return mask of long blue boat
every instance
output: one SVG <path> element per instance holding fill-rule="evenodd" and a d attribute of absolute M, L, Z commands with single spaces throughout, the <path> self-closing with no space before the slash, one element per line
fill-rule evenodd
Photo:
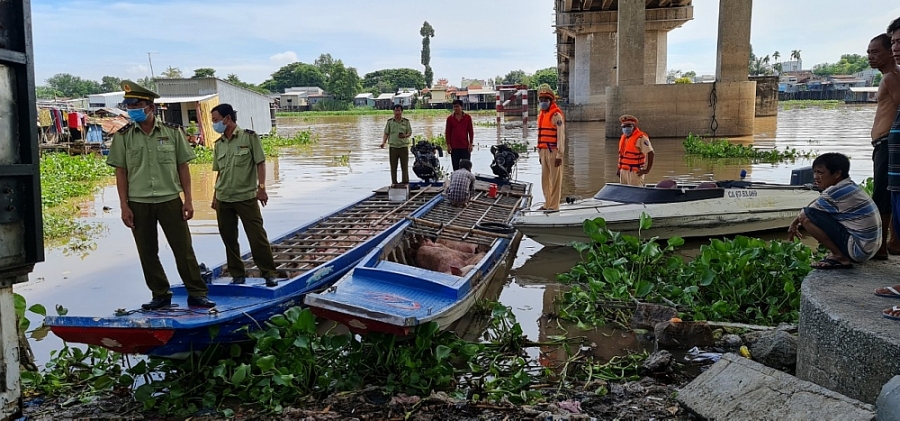
<path fill-rule="evenodd" d="M 248 252 L 243 257 L 248 274 L 258 277 L 248 277 L 245 284 L 232 284 L 224 263 L 208 271 L 209 297 L 218 304 L 212 309 L 188 308 L 186 291 L 183 285 L 172 286 L 173 307 L 151 311 L 139 309 L 120 311 L 113 315 L 101 317 L 83 316 L 66 316 L 46 317 L 45 322 L 55 334 L 65 341 L 103 346 L 117 352 L 143 354 L 173 358 L 184 358 L 193 353 L 202 351 L 212 344 L 225 344 L 249 340 L 247 330 L 259 329 L 270 317 L 300 304 L 307 293 L 325 288 L 341 277 L 375 247 L 403 225 L 407 217 L 419 217 L 443 201 L 442 187 L 413 184 L 406 200 L 390 200 L 388 189 L 382 189 L 363 199 L 285 234 L 271 242 L 280 277 L 277 287 L 266 287 Z"/>
<path fill-rule="evenodd" d="M 509 257 L 514 254 L 522 235 L 509 225 L 516 214 L 528 208 L 531 202 L 531 183 L 494 181 L 499 187 L 496 197 L 491 197 L 490 180 L 478 179 L 476 197 L 464 208 L 453 207 L 446 200 L 418 217 L 412 217 L 373 250 L 351 271 L 324 292 L 307 294 L 305 301 L 315 315 L 342 323 L 355 333 L 381 332 L 404 336 L 410 334 L 416 326 L 433 321 L 445 330 L 466 314 L 485 293 L 492 279 L 509 265 Z"/>

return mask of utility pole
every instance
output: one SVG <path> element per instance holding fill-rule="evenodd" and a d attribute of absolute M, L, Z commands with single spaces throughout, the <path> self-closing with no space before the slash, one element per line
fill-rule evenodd
<path fill-rule="evenodd" d="M 151 54 L 159 54 L 156 52 L 149 52 L 147 53 L 148 57 L 148 60 L 151 73 L 151 79 L 155 79 L 155 76 L 152 65 L 152 61 Z"/>

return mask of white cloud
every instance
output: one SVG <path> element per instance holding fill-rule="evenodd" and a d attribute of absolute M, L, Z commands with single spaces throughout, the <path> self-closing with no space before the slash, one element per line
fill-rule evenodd
<path fill-rule="evenodd" d="M 298 56 L 294 51 L 285 51 L 287 52 L 278 53 L 273 55 L 269 57 L 270 62 L 277 65 L 284 65 L 292 63 L 299 61 Z"/>

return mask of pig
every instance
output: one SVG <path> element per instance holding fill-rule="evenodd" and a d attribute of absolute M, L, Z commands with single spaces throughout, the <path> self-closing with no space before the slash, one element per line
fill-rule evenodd
<path fill-rule="evenodd" d="M 476 252 L 477 245 L 473 244 L 440 238 L 437 241 L 437 243 L 447 246 L 449 248 L 471 254 Z"/>
<path fill-rule="evenodd" d="M 484 257 L 486 253 L 482 252 L 473 255 L 467 259 L 466 264 L 469 265 L 476 265 Z"/>
<path fill-rule="evenodd" d="M 441 244 L 433 242 L 429 240 L 424 240 L 419 247 L 416 253 L 416 260 L 419 267 L 426 269 L 445 273 L 452 274 L 452 267 L 460 268 L 466 266 L 466 262 L 470 256 L 470 254 L 449 248 Z"/>
<path fill-rule="evenodd" d="M 461 268 L 457 267 L 451 267 L 451 274 L 456 276 L 463 277 L 467 275 L 470 271 L 476 267 L 476 265 L 468 265 L 466 266 Z"/>

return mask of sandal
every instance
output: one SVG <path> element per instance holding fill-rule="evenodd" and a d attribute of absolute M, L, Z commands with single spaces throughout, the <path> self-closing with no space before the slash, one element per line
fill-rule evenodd
<path fill-rule="evenodd" d="M 854 266 L 851 264 L 846 264 L 834 259 L 830 258 L 826 258 L 821 260 L 810 265 L 814 269 L 826 270 L 839 269 L 850 269 Z"/>
<path fill-rule="evenodd" d="M 875 290 L 874 294 L 879 297 L 896 298 L 900 298 L 900 293 L 895 288 L 891 287 L 880 288 Z M 888 292 L 878 292 L 884 290 Z"/>
<path fill-rule="evenodd" d="M 883 317 L 893 320 L 900 320 L 900 306 L 894 306 L 890 308 L 883 310 Z"/>

